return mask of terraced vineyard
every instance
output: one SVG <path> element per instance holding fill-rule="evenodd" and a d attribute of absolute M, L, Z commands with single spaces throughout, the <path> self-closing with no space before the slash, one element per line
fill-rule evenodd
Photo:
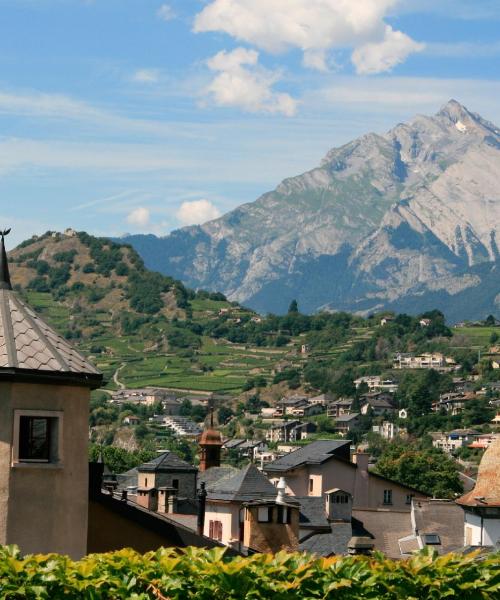
<path fill-rule="evenodd" d="M 188 291 L 180 282 L 148 271 L 132 248 L 81 233 L 68 235 L 49 232 L 43 236 L 29 240 L 11 253 L 11 268 L 15 285 L 32 307 L 58 331 L 92 359 L 105 376 L 107 390 L 156 386 L 187 392 L 224 392 L 236 395 L 248 386 L 248 379 L 256 378 L 271 384 L 276 374 L 284 370 L 300 371 L 309 359 L 332 361 L 359 341 L 370 338 L 374 331 L 365 320 L 347 318 L 347 325 L 335 324 L 330 317 L 320 318 L 315 324 L 299 313 L 265 319 L 239 305 L 228 302 L 222 294 Z M 312 346 L 302 353 L 302 345 Z"/>
<path fill-rule="evenodd" d="M 299 369 L 308 358 L 299 352 L 304 336 L 294 337 L 287 346 L 280 348 L 254 347 L 231 343 L 222 339 L 217 340 L 204 336 L 201 347 L 194 356 L 183 357 L 181 352 L 158 352 L 150 342 L 145 342 L 140 335 L 124 335 L 118 336 L 113 334 L 79 342 L 80 349 L 90 356 L 105 376 L 106 388 L 111 391 L 122 387 L 131 388 L 149 386 L 167 387 L 174 390 L 198 392 L 222 392 L 239 393 L 249 377 L 262 376 L 270 384 L 280 362 Z M 31 306 L 48 320 L 55 329 L 63 332 L 71 318 L 70 310 L 62 304 L 55 301 L 49 293 L 26 292 L 26 297 Z M 372 328 L 353 328 L 353 337 L 325 352 L 311 352 L 310 358 L 334 358 L 357 342 L 370 337 L 373 332 Z M 212 318 L 228 303 L 196 300 L 193 304 L 193 317 L 200 319 Z M 102 324 L 110 323 L 108 314 L 95 314 Z M 91 352 L 97 345 L 104 351 L 97 353 Z"/>

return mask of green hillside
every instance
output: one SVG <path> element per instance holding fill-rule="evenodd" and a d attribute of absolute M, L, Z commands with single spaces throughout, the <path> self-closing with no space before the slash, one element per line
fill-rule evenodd
<path fill-rule="evenodd" d="M 226 300 L 222 294 L 188 290 L 181 282 L 147 270 L 139 256 L 131 247 L 80 233 L 69 235 L 50 232 L 23 243 L 10 254 L 13 283 L 31 306 L 65 337 L 72 340 L 104 372 L 107 390 L 155 385 L 182 391 L 240 393 L 256 379 L 261 386 L 271 384 L 279 371 L 291 372 L 301 371 L 309 357 L 314 356 L 321 360 L 332 359 L 373 330 L 359 318 L 341 332 L 332 321 L 299 316 L 290 322 L 283 318 L 263 319 L 253 312 Z M 305 336 L 311 327 L 327 331 L 331 324 L 333 333 L 307 353 L 301 353 L 302 344 L 311 342 Z"/>

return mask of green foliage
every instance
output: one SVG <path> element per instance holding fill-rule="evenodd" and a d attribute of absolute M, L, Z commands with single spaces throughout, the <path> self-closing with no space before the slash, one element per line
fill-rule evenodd
<path fill-rule="evenodd" d="M 141 464 L 150 460 L 155 457 L 155 453 L 146 450 L 134 451 L 128 451 L 122 448 L 111 446 L 103 446 L 92 443 L 89 447 L 89 461 L 96 462 L 102 458 L 105 465 L 109 468 L 112 473 L 118 474 L 123 473 Z"/>
<path fill-rule="evenodd" d="M 440 450 L 432 447 L 424 448 L 416 444 L 410 444 L 402 441 L 387 444 L 375 466 L 375 472 L 388 478 L 438 498 L 453 498 L 455 494 L 461 493 L 463 489 L 455 462 Z"/>
<path fill-rule="evenodd" d="M 74 249 L 71 250 L 62 252 L 55 253 L 53 256 L 54 261 L 62 263 L 73 263 L 74 261 L 75 256 L 77 255 L 77 251 Z"/>
<path fill-rule="evenodd" d="M 164 305 L 162 294 L 168 291 L 170 286 L 168 279 L 157 273 L 147 272 L 134 272 L 129 277 L 129 289 L 128 291 L 131 307 L 140 313 L 154 314 L 160 311 Z"/>
<path fill-rule="evenodd" d="M 49 283 L 46 277 L 41 276 L 37 276 L 28 283 L 28 289 L 37 292 L 49 292 L 50 288 Z"/>
<path fill-rule="evenodd" d="M 299 310 L 297 300 L 293 299 L 290 304 L 288 309 L 288 313 L 299 313 Z"/>
<path fill-rule="evenodd" d="M 213 600 L 264 600 L 306 600 L 331 598 L 337 600 L 399 600 L 459 598 L 463 600 L 476 600 L 498 598 L 500 593 L 500 562 L 498 554 L 479 561 L 476 554 L 467 556 L 453 555 L 438 556 L 435 551 L 425 550 L 409 559 L 394 562 L 379 555 L 372 557 L 337 557 L 317 559 L 305 554 L 280 552 L 274 556 L 259 554 L 248 557 L 229 557 L 223 549 L 173 548 L 161 549 L 142 555 L 128 548 L 113 553 L 90 555 L 77 562 L 59 555 L 30 555 L 23 558 L 16 546 L 0 547 L 0 594 L 8 600 L 102 600 L 106 599 L 123 600 Z"/>

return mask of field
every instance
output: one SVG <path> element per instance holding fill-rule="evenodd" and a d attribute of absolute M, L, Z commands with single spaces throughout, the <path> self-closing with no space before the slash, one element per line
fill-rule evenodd
<path fill-rule="evenodd" d="M 461 338 L 466 341 L 466 346 L 479 350 L 487 350 L 492 344 L 490 340 L 492 334 L 497 333 L 500 339 L 500 327 L 477 326 L 475 327 L 470 326 L 468 327 L 458 327 L 453 329 L 454 334 L 454 338 L 459 340 Z"/>
<path fill-rule="evenodd" d="M 281 368 L 301 367 L 308 357 L 298 351 L 304 341 L 303 336 L 293 338 L 288 346 L 278 348 L 256 347 L 233 344 L 227 341 L 203 337 L 201 348 L 193 355 L 177 351 L 159 352 L 138 335 L 116 335 L 109 329 L 109 334 L 86 340 L 71 340 L 83 353 L 89 356 L 103 373 L 106 381 L 105 389 L 112 391 L 121 388 L 135 388 L 147 386 L 158 386 L 186 392 L 213 392 L 237 394 L 241 392 L 246 381 L 253 377 L 263 377 L 268 383 L 272 382 L 275 372 Z M 71 320 L 70 309 L 57 302 L 48 293 L 26 292 L 27 302 L 48 321 L 58 332 L 66 331 Z M 192 302 L 193 316 L 197 322 L 216 317 L 220 309 L 231 306 L 226 302 L 196 299 Z M 314 352 L 311 356 L 315 358 L 333 358 L 356 342 L 372 335 L 372 330 L 365 328 L 354 329 L 352 338 L 323 352 Z M 109 313 L 97 311 L 91 315 L 102 325 L 110 325 Z M 102 352 L 94 352 L 97 346 Z M 238 310 L 231 309 L 235 315 Z"/>

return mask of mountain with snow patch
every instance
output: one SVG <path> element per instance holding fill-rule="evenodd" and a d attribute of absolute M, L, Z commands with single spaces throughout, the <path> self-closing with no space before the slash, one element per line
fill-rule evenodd
<path fill-rule="evenodd" d="M 452 321 L 500 313 L 500 129 L 451 99 L 435 116 L 419 116 L 381 135 L 370 133 L 339 148 L 332 149 L 316 169 L 285 180 L 273 191 L 210 222 L 173 231 L 168 237 L 130 236 L 124 239 L 137 249 L 149 267 L 178 278 L 191 287 L 222 291 L 229 297 L 263 312 L 284 312 L 293 297 L 305 313 L 321 309 L 358 311 L 364 313 L 385 309 L 413 312 L 435 307 L 443 310 Z"/>

